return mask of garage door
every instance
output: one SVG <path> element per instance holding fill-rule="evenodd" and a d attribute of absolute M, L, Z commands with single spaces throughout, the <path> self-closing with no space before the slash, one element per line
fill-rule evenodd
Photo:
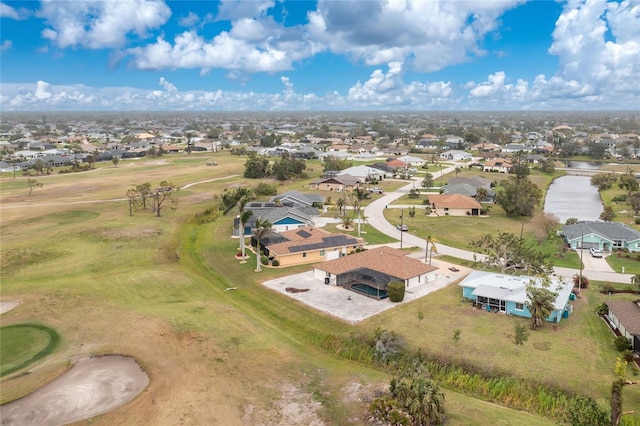
<path fill-rule="evenodd" d="M 599 249 L 599 243 L 591 242 L 583 242 L 582 244 L 582 248 L 587 249 L 594 248 Z"/>

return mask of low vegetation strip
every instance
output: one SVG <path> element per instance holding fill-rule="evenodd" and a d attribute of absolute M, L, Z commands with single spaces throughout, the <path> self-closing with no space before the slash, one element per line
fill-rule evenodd
<path fill-rule="evenodd" d="M 60 336 L 55 330 L 40 324 L 26 323 L 0 327 L 0 340 L 2 343 L 2 352 L 0 356 L 0 377 L 7 375 L 20 370 L 52 353 L 56 348 L 60 341 Z"/>
<path fill-rule="evenodd" d="M 402 336 L 379 330 L 372 336 L 354 333 L 344 336 L 326 335 L 317 342 L 326 350 L 345 359 L 383 367 L 393 371 L 403 370 L 419 364 L 428 371 L 430 376 L 444 387 L 511 408 L 554 419 L 574 425 L 609 425 L 609 412 L 590 397 L 572 393 L 554 386 L 533 380 L 521 380 L 504 374 L 487 372 L 480 367 L 467 362 L 462 364 L 453 360 L 440 358 L 436 355 L 419 352 L 410 352 L 404 345 Z"/>

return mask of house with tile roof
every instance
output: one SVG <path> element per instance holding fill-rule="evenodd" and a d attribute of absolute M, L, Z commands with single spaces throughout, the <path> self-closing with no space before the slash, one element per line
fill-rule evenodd
<path fill-rule="evenodd" d="M 404 283 L 406 290 L 410 291 L 417 286 L 426 285 L 431 281 L 435 280 L 437 267 L 429 265 L 411 257 L 407 257 L 405 252 L 385 246 L 381 246 L 314 265 L 314 277 L 328 285 L 339 286 L 376 299 L 385 299 L 388 295 L 387 286 L 390 282 L 399 281 Z"/>
<path fill-rule="evenodd" d="M 437 215 L 464 216 L 479 216 L 482 208 L 478 201 L 471 197 L 466 195 L 456 194 L 428 194 L 428 201 L 433 213 Z"/>
<path fill-rule="evenodd" d="M 271 261 L 277 261 L 281 267 L 320 262 L 339 258 L 362 248 L 366 243 L 363 239 L 340 233 L 334 234 L 324 229 L 313 226 L 308 226 L 266 236 L 261 242 L 264 247 L 263 251 Z"/>
<path fill-rule="evenodd" d="M 512 165 L 511 161 L 501 158 L 495 158 L 486 160 L 483 166 L 483 171 L 488 172 L 509 173 L 510 169 L 511 169 Z"/>
<path fill-rule="evenodd" d="M 617 222 L 587 221 L 583 221 L 575 224 L 563 225 L 562 234 L 565 240 L 572 249 L 588 249 L 592 248 L 599 249 L 605 252 L 621 249 L 633 252 L 640 252 L 640 232 L 623 223 Z"/>
<path fill-rule="evenodd" d="M 472 272 L 458 284 L 462 289 L 463 298 L 474 301 L 474 305 L 486 311 L 531 318 L 531 313 L 527 307 L 528 298 L 526 292 L 526 287 L 531 284 L 541 288 L 544 284 L 539 277 L 525 276 L 515 276 L 476 270 Z M 553 277 L 548 289 L 556 293 L 556 298 L 553 303 L 553 310 L 545 320 L 552 322 L 559 322 L 563 316 L 567 317 L 572 311 L 572 307 L 569 303 L 572 289 L 572 284 Z"/>
<path fill-rule="evenodd" d="M 340 192 L 353 190 L 359 187 L 360 179 L 350 175 L 344 174 L 346 175 L 334 175 L 330 177 L 316 179 L 309 183 L 309 188 L 313 190 L 319 190 Z"/>
<path fill-rule="evenodd" d="M 624 336 L 631 342 L 633 351 L 640 354 L 640 299 L 633 301 L 617 300 L 606 302 L 609 310 L 607 317 L 612 328 L 620 333 L 620 335 Z"/>

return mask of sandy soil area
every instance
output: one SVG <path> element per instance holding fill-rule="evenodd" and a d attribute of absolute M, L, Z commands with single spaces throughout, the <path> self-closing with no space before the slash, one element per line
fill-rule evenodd
<path fill-rule="evenodd" d="M 2 314 L 11 310 L 20 304 L 20 302 L 18 301 L 0 301 L 0 314 Z"/>
<path fill-rule="evenodd" d="M 142 391 L 149 383 L 148 377 L 133 358 L 121 356 L 104 356 L 80 360 L 76 365 L 63 375 L 29 395 L 0 407 L 0 424 L 5 425 L 36 426 L 62 425 L 90 418 L 112 410 L 127 403 Z"/>

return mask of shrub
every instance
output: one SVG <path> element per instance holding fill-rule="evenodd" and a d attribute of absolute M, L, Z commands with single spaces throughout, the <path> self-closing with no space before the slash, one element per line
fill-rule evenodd
<path fill-rule="evenodd" d="M 266 265 L 267 265 L 269 261 L 267 256 L 262 255 L 261 258 L 261 264 Z"/>
<path fill-rule="evenodd" d="M 631 344 L 629 341 L 629 339 L 624 336 L 617 336 L 614 340 L 614 344 L 616 348 L 619 352 L 622 352 L 631 349 Z"/>
<path fill-rule="evenodd" d="M 602 286 L 602 293 L 615 293 L 616 291 L 616 290 L 615 286 L 610 283 L 607 283 Z"/>
<path fill-rule="evenodd" d="M 613 202 L 626 202 L 627 197 L 626 194 L 622 194 L 614 197 L 612 199 Z"/>
<path fill-rule="evenodd" d="M 405 294 L 405 286 L 403 282 L 398 281 L 394 281 L 387 285 L 387 290 L 389 295 L 389 299 L 393 302 L 397 303 L 403 301 Z"/>
<path fill-rule="evenodd" d="M 577 274 L 573 276 L 573 280 L 574 288 L 576 288 L 580 287 L 582 289 L 587 289 L 589 286 L 589 280 L 586 276 L 582 275 L 581 279 L 580 277 L 581 276 Z"/>
<path fill-rule="evenodd" d="M 630 349 L 628 349 L 623 351 L 623 357 L 626 362 L 631 363 L 634 361 L 634 352 Z"/>
<path fill-rule="evenodd" d="M 276 259 L 272 261 L 272 266 L 277 267 L 280 265 L 279 261 Z"/>
<path fill-rule="evenodd" d="M 596 313 L 601 316 L 606 315 L 608 314 L 609 310 L 609 309 L 606 303 L 601 303 L 596 309 Z"/>

